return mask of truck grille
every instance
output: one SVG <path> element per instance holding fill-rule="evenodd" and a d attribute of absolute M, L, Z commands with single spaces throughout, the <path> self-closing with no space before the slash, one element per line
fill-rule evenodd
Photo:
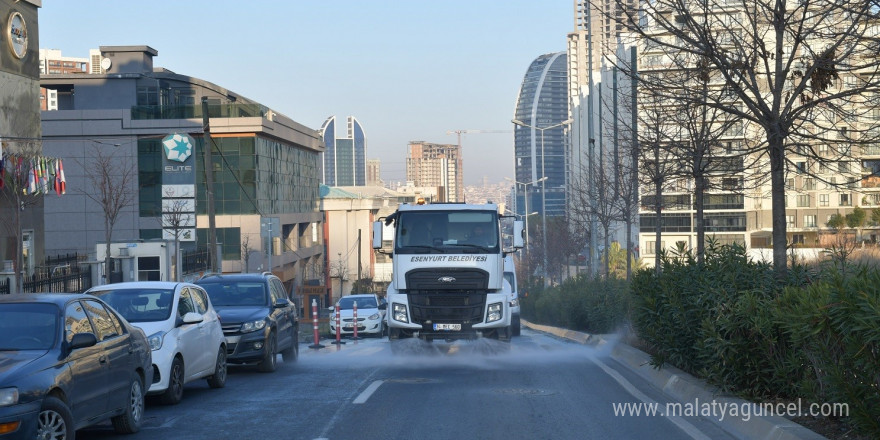
<path fill-rule="evenodd" d="M 484 294 L 489 284 L 489 273 L 483 270 L 468 268 L 429 268 L 412 270 L 406 273 L 406 280 L 407 290 L 411 292 L 415 290 L 444 291 L 454 290 L 455 291 L 480 291 Z"/>
<path fill-rule="evenodd" d="M 429 292 L 421 291 L 417 293 L 410 292 L 408 296 L 414 323 L 423 323 L 428 320 L 438 323 L 455 323 L 470 324 L 482 322 L 482 314 L 485 307 L 485 301 L 486 297 L 484 293 L 479 293 Z"/>

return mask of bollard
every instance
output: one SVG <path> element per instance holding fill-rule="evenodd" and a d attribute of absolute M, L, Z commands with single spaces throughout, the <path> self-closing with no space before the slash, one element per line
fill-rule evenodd
<path fill-rule="evenodd" d="M 359 324 L 358 321 L 357 306 L 357 302 L 355 301 L 353 305 L 353 334 L 352 339 L 356 341 L 359 339 L 358 336 L 358 328 Z"/>
<path fill-rule="evenodd" d="M 341 340 L 341 324 L 340 309 L 338 303 L 335 307 L 335 314 L 336 334 L 336 338 L 333 344 L 337 344 L 337 348 L 341 348 L 338 346 L 346 343 Z"/>
<path fill-rule="evenodd" d="M 313 299 L 312 306 L 313 320 L 314 340 L 314 344 L 308 347 L 316 350 L 325 347 L 319 343 L 319 333 L 318 318 L 317 303 L 315 299 Z"/>

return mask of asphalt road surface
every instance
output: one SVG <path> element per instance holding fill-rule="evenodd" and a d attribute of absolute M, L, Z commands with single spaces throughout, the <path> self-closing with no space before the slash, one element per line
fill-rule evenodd
<path fill-rule="evenodd" d="M 521 337 L 515 337 L 509 345 L 490 340 L 426 344 L 416 340 L 405 341 L 404 349 L 393 353 L 387 339 L 348 340 L 338 347 L 329 340 L 322 340 L 323 349 L 308 348 L 315 341 L 303 342 L 299 362 L 284 364 L 279 360 L 279 369 L 273 373 L 258 373 L 254 367 L 231 367 L 227 385 L 224 389 L 210 389 L 204 379 L 187 385 L 181 404 L 166 407 L 148 398 L 143 429 L 134 435 L 116 435 L 108 423 L 77 432 L 78 439 L 177 440 L 200 439 L 304 439 L 308 440 L 385 439 L 718 439 L 731 438 L 705 418 L 615 413 L 615 406 L 657 403 L 662 409 L 667 401 L 663 394 L 608 356 L 609 345 L 595 349 L 525 329 Z"/>

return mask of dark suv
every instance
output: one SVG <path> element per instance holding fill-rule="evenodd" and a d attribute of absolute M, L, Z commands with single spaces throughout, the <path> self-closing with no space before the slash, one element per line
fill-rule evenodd
<path fill-rule="evenodd" d="M 276 354 L 281 353 L 285 362 L 291 362 L 297 359 L 299 350 L 298 327 L 299 322 L 296 306 L 289 298 L 279 278 L 269 273 L 208 275 L 194 282 L 206 290 L 214 307 L 220 316 L 223 332 L 226 338 L 229 363 L 247 364 L 256 363 L 260 371 L 271 372 L 276 370 Z"/>

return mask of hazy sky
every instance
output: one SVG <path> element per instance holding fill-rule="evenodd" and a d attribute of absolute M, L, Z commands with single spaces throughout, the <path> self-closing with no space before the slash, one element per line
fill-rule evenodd
<path fill-rule="evenodd" d="M 149 45 L 159 52 L 153 63 L 177 73 L 207 80 L 261 103 L 315 130 L 332 114 L 338 117 L 337 137 L 346 137 L 344 119 L 351 114 L 361 122 L 367 136 L 367 156 L 382 161 L 382 177 L 387 181 L 404 180 L 407 143 L 414 140 L 453 144 L 458 142 L 454 130 L 512 130 L 508 133 L 462 134 L 465 184 L 476 184 L 485 176 L 493 183 L 513 176 L 513 149 L 512 120 L 516 97 L 527 67 L 539 55 L 566 50 L 566 34 L 574 29 L 573 0 L 246 0 L 153 0 L 145 2 L 98 0 L 43 0 L 39 15 L 39 47 L 61 50 L 64 57 L 88 57 L 88 49 L 116 45 Z"/>

